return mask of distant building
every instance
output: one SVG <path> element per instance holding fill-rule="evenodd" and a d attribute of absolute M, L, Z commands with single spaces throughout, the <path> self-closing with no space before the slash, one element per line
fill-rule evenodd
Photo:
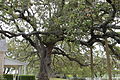
<path fill-rule="evenodd" d="M 15 72 L 15 73 L 20 74 L 26 74 L 26 67 L 28 63 L 20 62 L 22 61 L 15 60 L 8 58 L 5 57 L 5 52 L 7 51 L 7 47 L 6 40 L 0 40 L 0 74 L 3 74 L 4 70 L 5 67 L 12 68 L 10 67 L 14 67 L 16 71 Z M 23 68 L 23 69 L 22 70 L 22 68 Z M 23 72 L 22 73 L 22 71 L 23 71 Z"/>

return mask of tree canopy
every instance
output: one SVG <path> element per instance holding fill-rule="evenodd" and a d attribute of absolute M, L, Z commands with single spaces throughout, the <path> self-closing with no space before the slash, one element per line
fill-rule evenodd
<path fill-rule="evenodd" d="M 51 63 L 52 61 L 52 55 L 61 55 L 66 56 L 69 60 L 77 62 L 80 66 L 87 66 L 91 64 L 92 67 L 94 65 L 93 60 L 91 58 L 91 62 L 87 61 L 88 56 L 90 55 L 85 53 L 90 53 L 92 58 L 93 54 L 92 52 L 94 44 L 101 45 L 106 48 L 105 49 L 106 53 L 108 53 L 109 48 L 110 48 L 112 57 L 116 57 L 118 60 L 120 57 L 120 53 L 116 52 L 118 48 L 114 47 L 118 42 L 119 45 L 120 41 L 120 34 L 116 30 L 120 29 L 119 22 L 119 4 L 120 2 L 117 0 L 112 1 L 110 0 L 103 0 L 101 1 L 95 0 L 46 0 L 2 0 L 0 3 L 0 20 L 1 24 L 0 28 L 1 38 L 7 37 L 16 39 L 16 38 L 23 42 L 28 44 L 22 45 L 26 47 L 29 43 L 31 46 L 29 50 L 35 52 L 34 59 L 39 59 L 40 68 L 39 73 L 40 71 L 39 76 L 38 75 L 39 80 L 49 80 Z M 30 53 L 28 54 L 19 54 L 22 55 L 29 55 Z M 91 52 L 87 51 L 91 48 Z M 109 57 L 109 53 L 108 56 L 106 57 Z M 37 58 L 36 57 L 37 54 Z"/>

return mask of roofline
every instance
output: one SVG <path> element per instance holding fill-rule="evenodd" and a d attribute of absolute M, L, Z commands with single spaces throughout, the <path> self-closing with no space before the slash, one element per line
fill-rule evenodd
<path fill-rule="evenodd" d="M 16 63 L 19 63 L 24 65 L 28 65 L 29 64 L 28 62 L 22 62 L 18 60 L 15 60 L 10 58 L 4 58 L 16 62 Z M 18 65 L 18 66 L 22 66 L 22 65 Z M 17 65 L 16 65 L 17 66 Z"/>

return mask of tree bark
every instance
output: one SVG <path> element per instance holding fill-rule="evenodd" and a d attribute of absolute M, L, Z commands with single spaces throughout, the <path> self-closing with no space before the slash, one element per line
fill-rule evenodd
<path fill-rule="evenodd" d="M 41 60 L 40 63 L 40 70 L 38 76 L 38 80 L 49 80 L 50 74 L 49 75 L 50 71 L 51 58 L 51 54 L 53 47 L 49 46 L 47 47 L 43 47 L 41 53 L 39 53 L 41 57 L 40 60 Z"/>
<path fill-rule="evenodd" d="M 91 70 L 91 80 L 93 80 L 94 76 L 94 71 L 93 67 L 94 69 L 93 60 L 93 56 L 92 45 L 90 48 L 90 56 L 91 66 L 90 64 Z"/>
<path fill-rule="evenodd" d="M 109 79 L 110 80 L 112 80 L 112 76 L 111 67 L 110 59 L 110 55 L 109 52 L 110 54 L 109 49 L 108 42 L 106 36 L 105 38 L 105 48 L 107 60 L 107 68 Z"/>

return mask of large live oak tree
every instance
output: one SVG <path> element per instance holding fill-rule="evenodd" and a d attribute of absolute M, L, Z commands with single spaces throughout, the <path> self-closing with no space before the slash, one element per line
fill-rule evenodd
<path fill-rule="evenodd" d="M 3 35 L 9 38 L 18 37 L 20 36 L 30 43 L 33 48 L 36 49 L 40 64 L 40 69 L 38 77 L 39 80 L 49 80 L 49 76 L 50 76 L 49 72 L 50 68 L 52 51 L 56 43 L 60 41 L 63 41 L 66 35 L 65 30 L 67 29 L 62 27 L 64 26 L 60 23 L 58 22 L 60 21 L 59 18 L 61 18 L 64 5 L 65 5 L 65 1 L 64 0 L 58 1 L 46 1 L 48 0 L 40 1 L 34 1 L 26 0 L 28 1 L 21 0 L 16 1 L 13 0 L 9 1 L 2 1 L 0 5 L 1 15 L 1 25 L 2 23 L 0 33 L 5 34 Z M 69 57 L 69 59 L 73 61 L 77 61 L 80 65 L 84 65 L 75 59 Z M 67 54 L 66 56 L 68 57 Z"/>
<path fill-rule="evenodd" d="M 17 1 L 12 0 L 8 1 L 2 1 L 0 4 L 0 12 L 1 10 L 0 17 L 1 25 L 0 29 L 0 33 L 4 34 L 5 37 L 11 38 L 20 36 L 30 43 L 33 48 L 36 49 L 38 57 L 40 58 L 40 69 L 38 79 L 41 80 L 49 80 L 50 73 L 49 75 L 49 73 L 51 61 L 51 55 L 54 54 L 60 54 L 65 56 L 71 60 L 71 61 L 75 61 L 79 63 L 82 66 L 86 66 L 86 64 L 83 64 L 74 58 L 72 58 L 63 51 L 57 47 L 55 47 L 57 43 L 57 42 L 62 41 L 73 42 L 90 47 L 96 42 L 99 42 L 106 46 L 105 48 L 107 48 L 106 38 L 111 38 L 115 40 L 115 42 L 120 43 L 120 34 L 114 31 L 113 29 L 120 29 L 120 27 L 116 25 L 116 24 L 120 23 L 113 24 L 111 23 L 116 22 L 115 17 L 118 17 L 119 11 L 116 7 L 115 2 L 103 2 L 100 4 L 95 1 L 94 2 L 85 0 L 91 4 L 92 5 L 87 5 L 84 0 L 73 0 L 75 1 L 69 0 L 45 0 L 41 1 L 33 0 L 15 0 Z M 112 45 L 108 45 L 111 49 L 114 53 L 114 50 L 112 47 Z M 118 57 L 120 56 L 119 54 L 112 53 Z M 60 52 L 54 52 L 53 49 L 55 49 Z M 97 6 L 93 6 L 94 3 Z M 103 6 L 105 7 L 100 7 Z"/>

